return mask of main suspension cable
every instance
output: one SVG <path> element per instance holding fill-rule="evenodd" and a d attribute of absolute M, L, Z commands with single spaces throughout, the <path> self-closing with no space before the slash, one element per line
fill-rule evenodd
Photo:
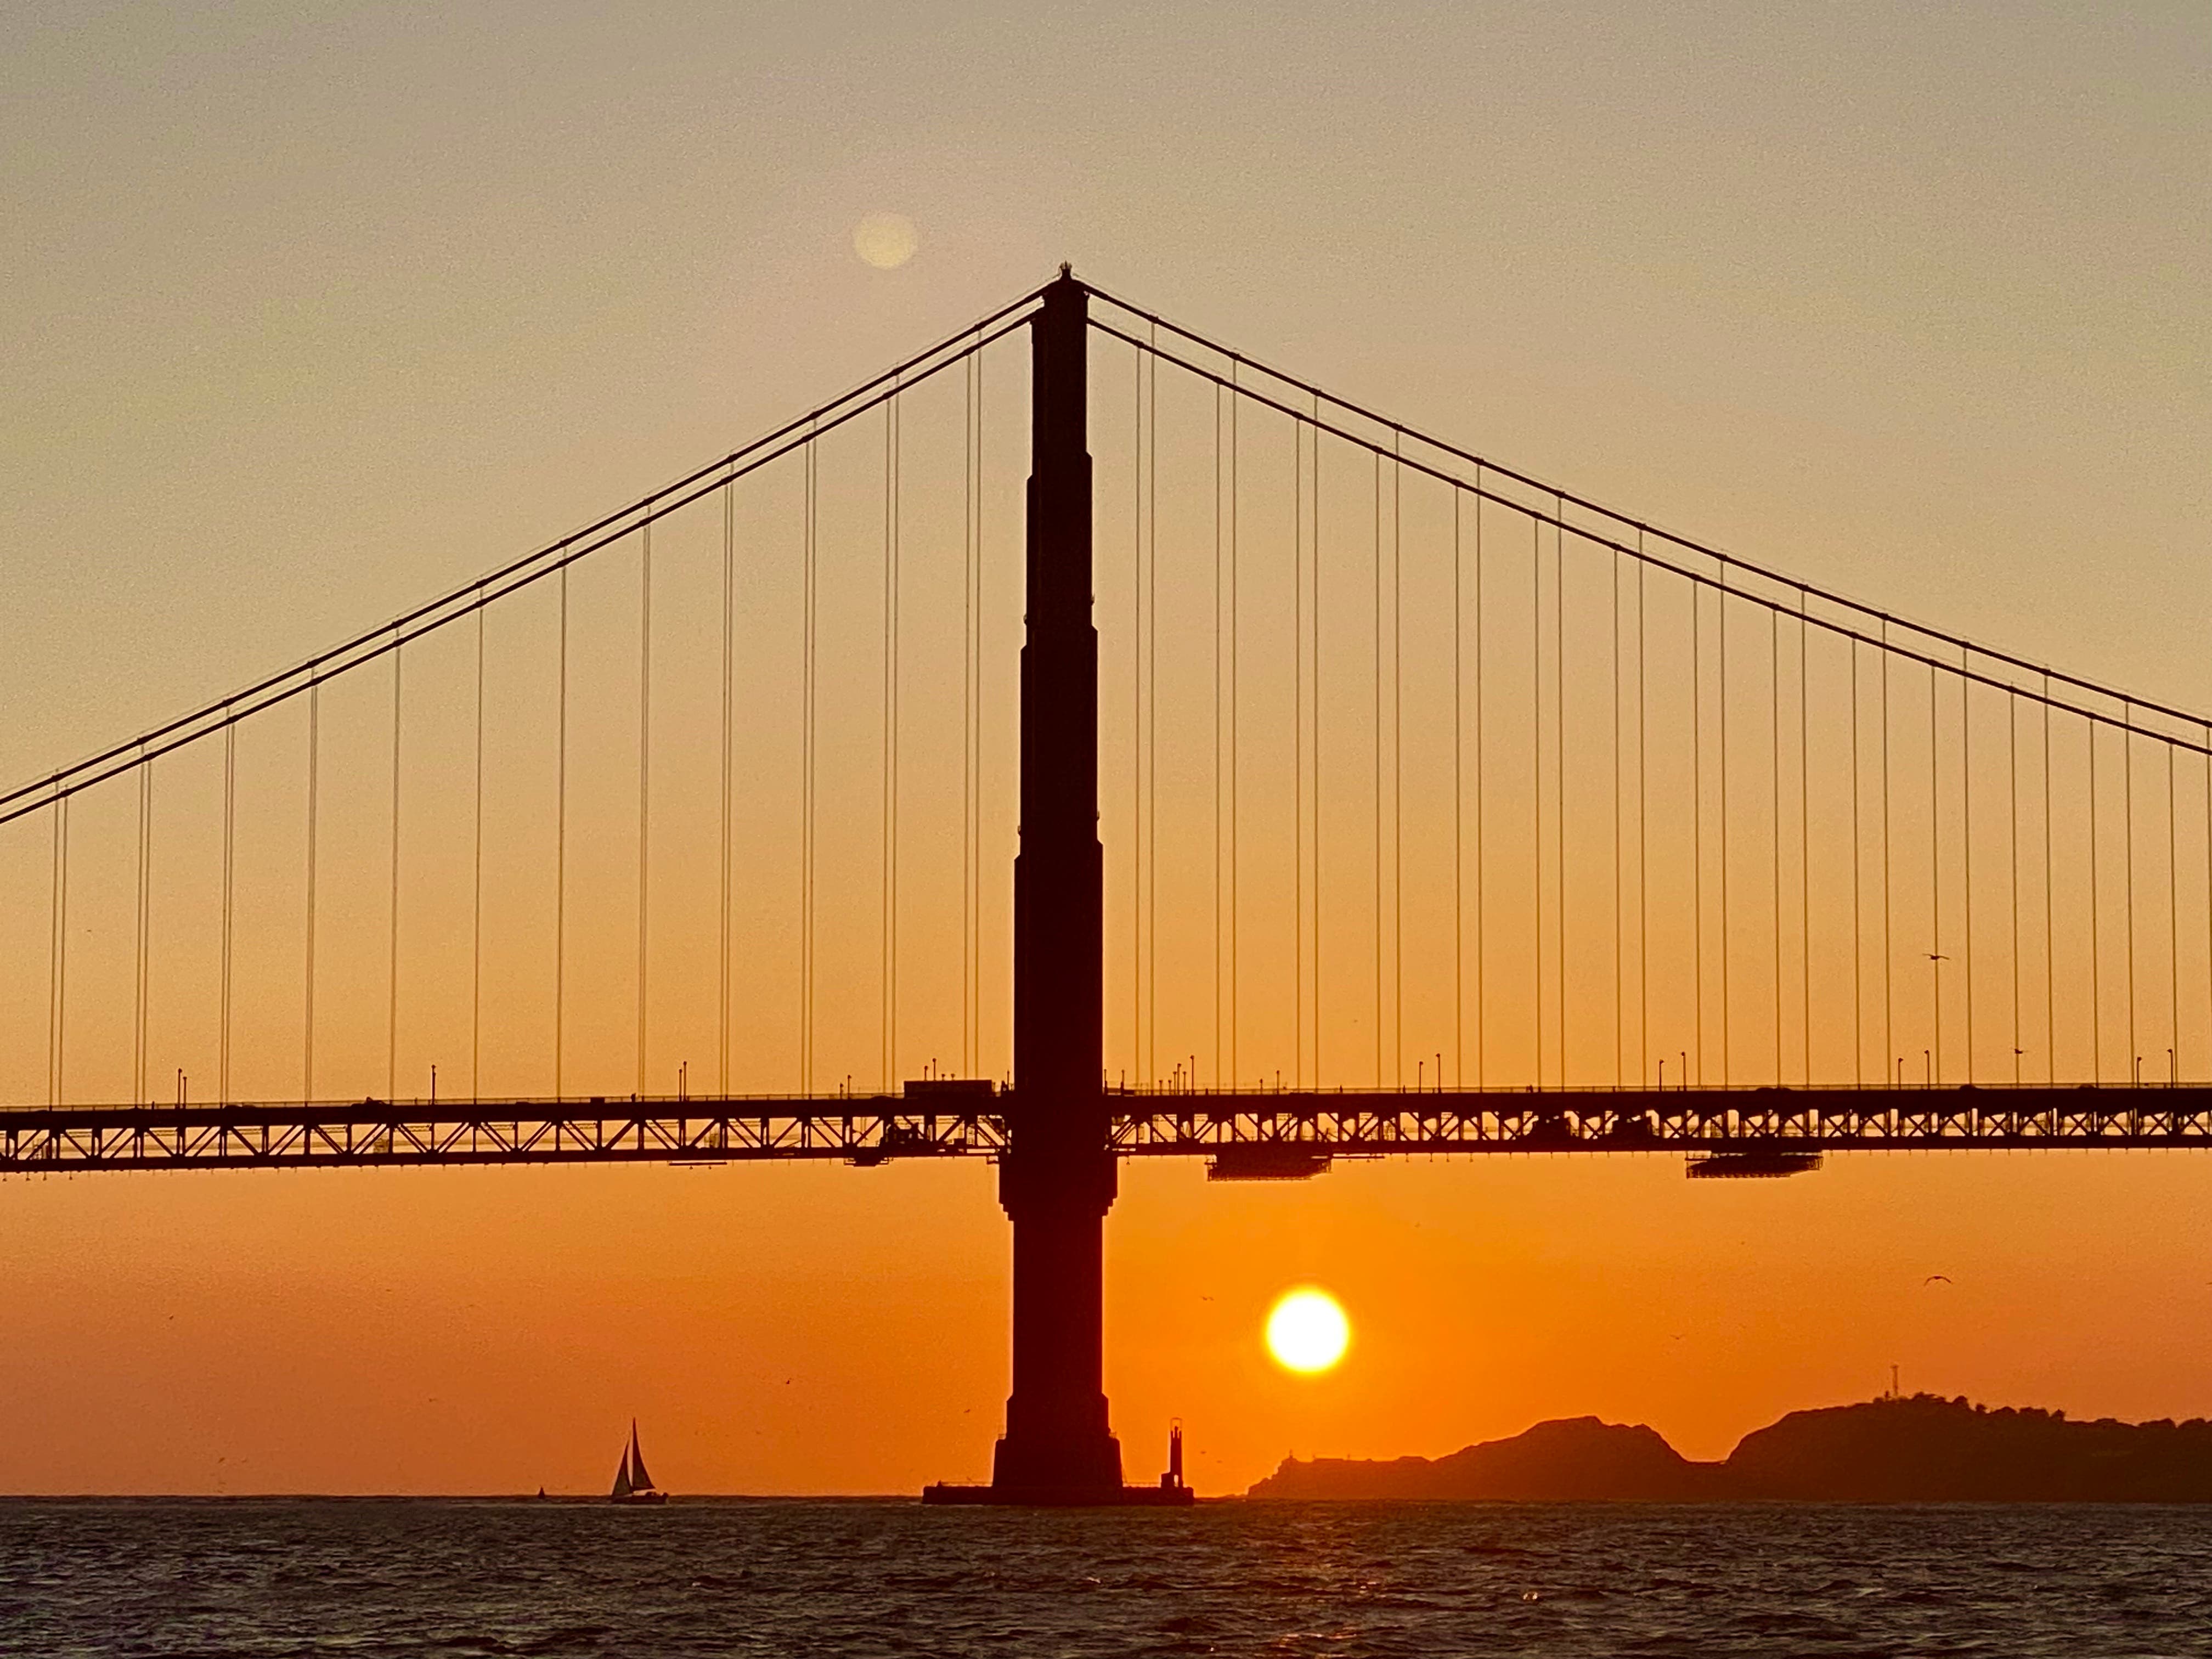
<path fill-rule="evenodd" d="M 878 390 L 850 406 L 830 405 L 836 412 L 812 425 L 805 418 L 699 472 L 605 523 L 616 528 L 588 531 L 534 555 L 279 676 L 73 766 L 0 794 L 0 826 L 168 753 L 306 692 L 311 681 L 300 677 L 320 670 L 325 680 L 348 673 L 538 582 L 702 499 L 726 483 L 760 470 L 889 401 L 890 390 Z M 905 379 L 907 391 L 1027 325 L 1025 315 Z M 686 487 L 726 467 L 729 474 L 690 489 Z M 881 388 L 891 377 L 885 374 L 869 385 Z"/>
<path fill-rule="evenodd" d="M 415 625 L 433 618 L 432 628 L 443 626 L 480 607 L 486 587 L 501 587 L 491 599 L 551 573 L 556 557 L 563 564 L 624 537 L 642 520 L 665 516 L 707 492 L 694 487 L 722 473 L 750 471 L 795 447 L 786 441 L 804 432 L 801 442 L 855 417 L 890 395 L 886 389 L 902 379 L 908 387 L 1027 324 L 1029 308 L 1043 296 L 1040 288 L 1012 301 L 970 325 L 823 404 L 575 532 L 282 671 L 119 744 L 0 793 L 0 809 L 11 808 L 24 795 L 40 794 L 35 808 L 102 780 L 80 777 L 141 750 L 145 753 L 129 761 L 133 767 L 176 747 L 161 740 L 217 719 L 241 718 L 269 705 L 264 696 L 300 680 L 283 694 L 288 696 L 304 690 L 308 678 L 331 678 L 393 648 L 388 641 L 417 636 Z M 593 544 L 577 554 L 568 550 L 582 541 Z M 191 730 L 187 741 L 211 732 Z M 0 823 L 20 814 L 0 811 Z"/>
<path fill-rule="evenodd" d="M 1905 659 L 1955 676 L 1962 671 L 1939 658 L 1890 641 L 1887 629 L 1891 622 L 1940 646 L 1954 648 L 1961 643 L 1938 630 L 1888 617 L 1869 607 L 1857 605 L 1793 579 L 1774 575 L 1721 553 L 1696 550 L 1714 562 L 1715 569 L 1705 572 L 1636 546 L 1567 525 L 1553 513 L 1493 492 L 1480 491 L 1462 476 L 1408 456 L 1401 463 L 1413 471 L 1474 493 L 1482 493 L 1503 507 L 1535 519 L 1558 531 L 1571 530 L 1581 538 L 1640 560 L 1690 582 L 1718 589 L 1729 598 L 1768 610 L 1782 609 L 1794 617 L 1800 596 L 1828 600 L 1879 626 L 1873 635 L 1832 617 L 1808 616 L 1811 625 L 1842 637 L 1855 638 Z M 2205 730 L 2206 717 L 2135 699 L 1982 646 L 1972 646 L 1974 656 L 2070 685 L 2186 723 L 2194 732 Z M 2050 698 L 2056 708 L 2093 722 L 2118 727 L 2121 723 L 2116 716 L 2058 699 L 2047 690 L 2039 693 L 1977 670 L 1964 676 L 1978 684 L 2026 698 Z M 1094 319 L 1091 326 L 1204 380 L 1220 380 L 1224 377 Z M 1322 431 L 1371 453 L 1389 453 L 1376 442 L 1340 426 L 1322 422 L 1317 413 L 1309 417 Z M 1790 593 L 1787 599 L 1727 585 L 1730 568 L 1771 580 Z M 2139 733 L 2190 752 L 2212 755 L 2212 740 L 2160 732 Z M 1259 404 L 1291 414 L 1289 406 L 1247 386 L 1241 388 L 1242 395 Z M 1656 534 L 1687 549 L 1695 547 L 1662 530 L 1645 526 Z M 1450 447 L 1413 433 L 1419 441 L 1453 454 Z M 1560 501 L 1579 504 L 1579 499 L 1557 491 Z M 1617 522 L 1635 529 L 1637 521 L 1621 517 Z M 1498 467 L 1503 476 L 1516 476 Z"/>
<path fill-rule="evenodd" d="M 1940 646 L 1972 650 L 1976 655 L 2117 702 L 2127 695 L 2095 682 L 2056 671 L 1889 613 L 1622 513 L 1492 461 L 1358 404 L 1322 392 L 1319 387 L 1098 289 L 1085 285 L 1091 295 L 1242 368 L 1252 369 L 1280 385 L 1315 398 L 1325 398 L 1333 405 L 1387 432 L 1485 470 L 1555 500 L 1597 514 L 1626 528 L 1657 537 L 1690 554 L 1843 608 L 1878 624 L 1894 624 Z M 2207 726 L 2203 714 L 2132 698 L 2136 707 L 2199 728 Z M 1124 339 L 1130 337 L 1094 316 L 1091 326 Z M 1160 354 L 1194 373 L 1211 377 L 1210 372 L 1167 353 Z M 1338 434 L 1370 447 L 1377 447 L 1347 432 Z M 1262 402 L 1273 402 L 1249 386 L 1244 394 Z M 1428 471 L 1420 462 L 1409 460 L 1407 464 Z M 1739 588 L 1739 597 L 1757 598 Z"/>

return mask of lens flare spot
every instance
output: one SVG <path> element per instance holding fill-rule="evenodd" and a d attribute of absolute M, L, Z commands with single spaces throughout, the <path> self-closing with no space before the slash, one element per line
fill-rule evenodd
<path fill-rule="evenodd" d="M 1328 1370 L 1341 1360 L 1350 1343 L 1349 1322 L 1340 1304 L 1326 1291 L 1310 1286 L 1291 1290 L 1279 1297 L 1268 1315 L 1265 1336 L 1270 1354 L 1285 1369 L 1305 1375 Z"/>
<path fill-rule="evenodd" d="M 854 248 L 863 261 L 878 269 L 889 270 L 901 266 L 913 257 L 919 241 L 913 221 L 896 213 L 878 213 L 863 219 L 854 230 Z"/>

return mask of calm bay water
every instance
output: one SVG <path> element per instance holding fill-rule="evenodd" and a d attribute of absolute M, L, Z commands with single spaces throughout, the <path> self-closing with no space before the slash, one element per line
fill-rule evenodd
<path fill-rule="evenodd" d="M 1319 1504 L 1217 1504 L 1179 1513 L 925 1510 L 911 1502 L 700 1501 L 639 1510 L 592 1504 L 401 1500 L 16 1501 L 0 1503 L 0 1652 L 11 1656 L 346 1655 L 355 1659 L 441 1659 L 445 1656 L 988 1655 L 1005 1659 L 1097 1655 L 1882 1656 L 2212 1656 L 2212 1510 L 2151 1508 Z"/>

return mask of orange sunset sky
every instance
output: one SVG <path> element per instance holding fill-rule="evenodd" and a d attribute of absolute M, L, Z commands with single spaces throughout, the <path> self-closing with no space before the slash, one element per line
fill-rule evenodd
<path fill-rule="evenodd" d="M 1104 287 L 1442 435 L 1590 496 L 1887 608 L 2184 708 L 2212 708 L 2202 621 L 2212 356 L 2201 7 L 1672 5 L 587 8 L 29 5 L 0 22 L 0 136 L 14 183 L 0 371 L 0 779 L 21 781 L 313 652 L 590 520 L 757 434 L 1043 281 L 1063 258 Z M 0 1181 L 0 1492 L 594 1491 L 633 1416 L 676 1492 L 884 1492 L 987 1468 L 1006 1390 L 1007 1233 L 986 1164 L 118 1175 Z M 2212 1164 L 2187 1154 L 1854 1155 L 1778 1182 L 1692 1182 L 1679 1159 L 1499 1158 L 1343 1164 L 1315 1182 L 1209 1185 L 1194 1161 L 1126 1163 L 1109 1226 L 1107 1382 L 1131 1478 L 1148 1478 L 1172 1416 L 1205 1492 L 1240 1490 L 1285 1455 L 1435 1455 L 1553 1415 L 1649 1422 L 1693 1457 L 1788 1411 L 1906 1386 L 2081 1415 L 2212 1415 Z M 550 588 L 487 623 L 485 1009 L 480 1077 L 470 1078 L 469 800 L 473 633 L 456 629 L 409 656 L 398 990 L 387 979 L 389 678 L 331 687 L 323 702 L 315 1093 L 550 1087 Z M 636 1008 L 637 555 L 627 547 L 578 570 L 573 635 L 565 1087 L 713 1087 L 722 515 L 708 501 L 655 532 L 651 1000 L 641 1060 Z M 1137 1000 L 1130 767 L 1137 386 L 1125 347 L 1094 353 L 1110 1071 L 1171 1066 L 1213 1047 L 1211 398 L 1161 373 L 1155 1026 L 1133 1024 Z M 961 1064 L 963 386 L 957 373 L 903 401 L 900 1077 Z M 879 423 L 825 445 L 823 473 L 821 1032 L 816 1082 L 874 1086 L 880 1021 Z M 739 549 L 733 1090 L 792 1087 L 798 473 L 763 475 L 732 507 Z M 1237 1077 L 1291 1066 L 1282 963 L 1295 852 L 1279 732 L 1287 696 L 1280 428 L 1249 415 L 1241 439 L 1245 672 Z M 282 1099 L 299 1091 L 303 714 L 269 717 L 241 735 L 232 1094 Z M 1003 1066 L 1024 369 L 1017 342 L 986 359 L 979 1071 Z M 1406 1069 L 1452 1050 L 1448 828 L 1437 812 L 1447 507 L 1409 485 L 1406 648 Z M 183 756 L 161 773 L 151 1093 L 212 1094 L 220 755 Z M 73 817 L 72 1100 L 128 1097 L 134 785 L 82 797 Z M 0 827 L 0 1107 L 46 1103 L 49 825 Z M 1372 895 L 1336 886 L 1325 969 L 1325 1080 L 1370 1080 L 1377 1005 L 1364 1001 Z M 2191 1005 L 2152 1045 L 2212 1073 L 2212 938 L 2202 885 L 2141 908 Z M 1347 1310 L 1353 1342 L 1340 1367 L 1294 1376 L 1261 1343 L 1268 1306 L 1293 1285 L 1316 1284 Z M 1379 535 L 1371 466 L 1336 457 L 1328 601 L 1362 627 L 1360 537 Z M 1836 960 L 1801 942 L 1820 995 L 1791 1050 L 1828 1076 L 1887 1064 L 1852 1044 Z M 1533 914 L 1521 816 L 1490 833 L 1500 963 Z M 1345 776 L 1367 766 L 1351 631 L 1322 661 Z M 1494 1081 L 1529 1066 L 1520 977 L 1487 994 Z M 1681 972 L 1670 957 L 1648 992 L 1651 1056 L 1686 1048 Z M 1368 796 L 1325 799 L 1320 826 L 1362 858 Z M 1611 970 L 1580 966 L 1565 995 L 1578 1019 L 1611 1018 Z M 1678 866 L 1655 875 L 1657 951 L 1683 933 Z M 1807 846 L 1834 845 L 1837 800 L 1805 807 Z M 2200 859 L 2212 836 L 2203 807 L 2172 827 Z M 1571 861 L 1601 856 L 1579 798 Z M 1571 1071 L 1612 1081 L 1610 1036 Z"/>

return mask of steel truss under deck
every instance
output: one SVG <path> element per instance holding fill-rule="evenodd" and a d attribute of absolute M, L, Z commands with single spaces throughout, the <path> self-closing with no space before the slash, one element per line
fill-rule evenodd
<path fill-rule="evenodd" d="M 1830 1151 L 2212 1148 L 2212 1085 L 2118 1086 L 1632 1090 L 1108 1092 L 1110 1149 L 1120 1157 L 1206 1156 L 1223 1178 L 1284 1178 L 1319 1173 L 1335 1158 L 1490 1153 L 1661 1152 L 1691 1156 L 1694 1174 L 1792 1174 Z M 1018 1096 L 973 1083 L 917 1085 L 899 1095 L 204 1105 L 119 1105 L 0 1111 L 0 1172 L 819 1160 L 872 1165 L 902 1158 L 1002 1157 L 1021 1110 Z"/>

